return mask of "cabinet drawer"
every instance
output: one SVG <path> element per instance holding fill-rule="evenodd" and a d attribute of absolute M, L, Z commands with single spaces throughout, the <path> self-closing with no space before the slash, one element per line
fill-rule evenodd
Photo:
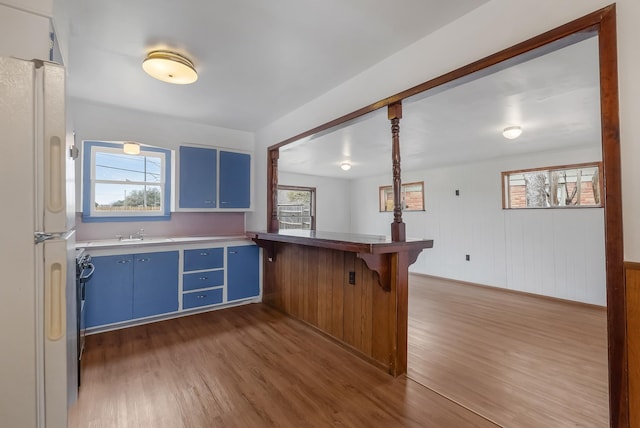
<path fill-rule="evenodd" d="M 219 270 L 215 271 L 211 271 L 183 274 L 183 291 L 193 290 L 210 287 L 220 286 L 224 285 L 224 270 Z"/>
<path fill-rule="evenodd" d="M 221 288 L 219 289 L 208 290 L 199 292 L 183 293 L 183 309 L 187 309 L 215 304 L 222 303 L 223 294 L 223 290 Z"/>
<path fill-rule="evenodd" d="M 222 268 L 224 261 L 224 255 L 223 248 L 206 248 L 208 249 L 184 250 L 184 271 L 189 271 Z"/>

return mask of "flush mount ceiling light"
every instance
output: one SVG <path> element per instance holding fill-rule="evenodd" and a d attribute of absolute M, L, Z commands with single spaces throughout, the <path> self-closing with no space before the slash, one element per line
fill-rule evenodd
<path fill-rule="evenodd" d="M 136 155 L 140 153 L 140 144 L 136 143 L 137 142 L 127 141 L 129 142 L 124 142 L 123 146 L 123 150 L 125 154 L 127 154 Z"/>
<path fill-rule="evenodd" d="M 351 169 L 351 163 L 346 161 L 340 164 L 341 169 L 345 171 L 347 171 Z"/>
<path fill-rule="evenodd" d="M 503 136 L 508 139 L 514 139 L 519 137 L 522 133 L 522 128 L 519 126 L 510 126 L 503 129 Z"/>
<path fill-rule="evenodd" d="M 144 71 L 154 78 L 165 82 L 177 84 L 189 84 L 195 82 L 198 77 L 197 73 L 193 64 L 188 58 L 173 52 L 161 50 L 157 50 L 148 53 L 142 64 Z"/>

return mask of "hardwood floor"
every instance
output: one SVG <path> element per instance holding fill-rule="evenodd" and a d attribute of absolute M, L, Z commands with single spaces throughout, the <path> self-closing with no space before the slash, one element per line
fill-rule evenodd
<path fill-rule="evenodd" d="M 417 383 L 404 377 L 394 378 L 318 334 L 310 327 L 263 305 L 255 304 L 165 321 L 88 337 L 83 369 L 83 382 L 78 402 L 70 412 L 70 427 L 136 427 L 282 427 L 495 427 L 492 423 L 457 405 Z"/>
<path fill-rule="evenodd" d="M 608 388 L 606 311 L 600 308 L 583 306 L 434 278 L 412 275 L 410 279 L 409 304 L 408 377 L 421 383 L 502 426 L 511 427 L 608 427 Z"/>

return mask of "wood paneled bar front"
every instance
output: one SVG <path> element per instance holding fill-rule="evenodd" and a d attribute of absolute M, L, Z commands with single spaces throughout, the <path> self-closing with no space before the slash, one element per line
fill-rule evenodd
<path fill-rule="evenodd" d="M 414 263 L 422 250 L 433 246 L 433 240 L 411 240 L 393 242 L 388 237 L 299 230 L 285 230 L 278 232 L 247 232 L 248 236 L 264 249 L 263 303 L 273 307 L 314 327 L 369 361 L 383 368 L 394 376 L 406 373 L 407 363 L 408 275 L 408 267 Z"/>

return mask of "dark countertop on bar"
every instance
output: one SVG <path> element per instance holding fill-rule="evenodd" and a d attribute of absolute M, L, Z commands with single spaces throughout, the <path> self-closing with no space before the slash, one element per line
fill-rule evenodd
<path fill-rule="evenodd" d="M 412 238 L 408 238 L 403 242 L 393 242 L 390 237 L 385 236 L 330 232 L 290 229 L 272 233 L 264 231 L 251 231 L 245 232 L 248 238 L 266 241 L 288 243 L 347 251 L 359 253 L 364 253 L 381 254 L 415 250 L 433 247 L 433 240 Z"/>

